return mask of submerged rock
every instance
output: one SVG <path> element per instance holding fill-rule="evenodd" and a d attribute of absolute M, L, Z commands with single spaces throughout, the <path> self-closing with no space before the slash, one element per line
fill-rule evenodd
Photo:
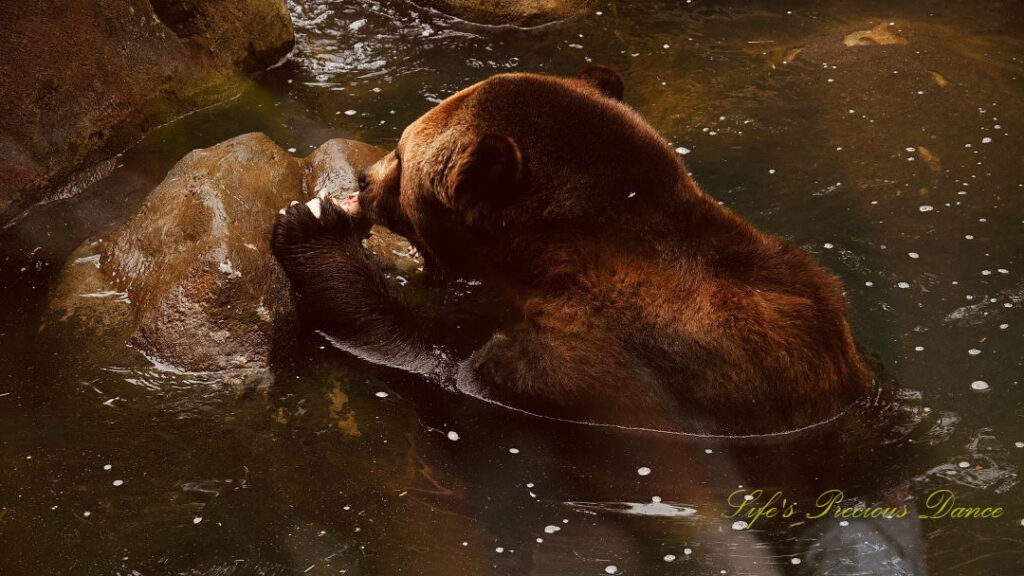
<path fill-rule="evenodd" d="M 420 4 L 473 23 L 492 25 L 535 26 L 569 18 L 580 15 L 597 3 L 593 0 L 415 0 Z"/>
<path fill-rule="evenodd" d="M 293 47 L 293 27 L 284 0 L 133 0 L 121 1 L 27 0 L 1 3 L 0 20 L 6 27 L 0 38 L 0 92 L 6 111 L 0 119 L 0 172 L 5 176 L 0 183 L 0 220 L 13 215 L 13 211 L 62 191 L 53 189 L 71 179 L 73 173 L 120 152 L 148 130 L 179 115 L 240 93 L 247 73 L 265 69 L 282 59 Z M 103 173 L 79 175 L 86 180 L 102 177 Z"/>
<path fill-rule="evenodd" d="M 890 24 L 883 22 L 870 29 L 857 31 L 847 34 L 843 39 L 843 43 L 846 47 L 880 45 L 907 44 L 907 40 L 895 34 L 890 29 Z"/>
<path fill-rule="evenodd" d="M 263 134 L 247 134 L 187 155 L 169 173 L 130 220 L 105 238 L 84 242 L 70 258 L 51 297 L 43 330 L 63 335 L 91 362 L 122 363 L 127 343 L 157 366 L 193 373 L 208 373 L 231 384 L 259 384 L 267 379 L 271 358 L 290 349 L 297 334 L 294 306 L 286 277 L 269 250 L 269 236 L 277 211 L 293 200 L 304 200 L 321 191 L 333 196 L 354 192 L 359 169 L 383 155 L 383 150 L 355 141 L 331 140 L 304 160 L 291 156 Z M 368 240 L 393 263 L 410 247 L 396 236 L 377 233 Z"/>

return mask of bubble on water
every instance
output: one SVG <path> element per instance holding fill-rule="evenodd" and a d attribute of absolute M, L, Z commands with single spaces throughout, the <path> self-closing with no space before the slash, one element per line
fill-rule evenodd
<path fill-rule="evenodd" d="M 845 527 L 849 526 L 849 522 L 845 520 L 841 521 L 840 520 L 839 524 L 841 527 Z"/>
<path fill-rule="evenodd" d="M 1000 329 L 1003 330 L 1007 329 L 1009 326 L 1009 325 L 1004 323 L 999 326 Z"/>
<path fill-rule="evenodd" d="M 973 348 L 968 350 L 968 354 L 972 356 L 975 356 L 981 354 L 981 350 L 979 349 Z"/>
<path fill-rule="evenodd" d="M 112 469 L 112 465 L 110 464 L 105 464 L 102 468 L 106 471 L 108 471 Z"/>
<path fill-rule="evenodd" d="M 462 546 L 467 547 L 469 545 L 468 541 L 463 541 L 461 544 Z"/>
<path fill-rule="evenodd" d="M 637 474 L 641 476 L 646 476 L 650 474 L 651 474 L 651 468 L 645 466 L 637 469 Z"/>
<path fill-rule="evenodd" d="M 769 169 L 768 172 L 770 174 L 775 174 L 776 170 L 774 169 Z"/>
<path fill-rule="evenodd" d="M 663 561 L 668 562 L 672 562 L 676 560 L 676 556 L 672 554 L 667 554 L 663 557 Z"/>
<path fill-rule="evenodd" d="M 201 516 L 197 516 L 193 518 L 193 524 L 196 525 L 202 522 L 203 518 Z"/>
<path fill-rule="evenodd" d="M 920 212 L 929 212 L 933 210 L 933 206 L 929 205 L 922 205 L 918 208 Z"/>
<path fill-rule="evenodd" d="M 960 468 L 965 469 L 970 467 L 970 463 L 966 461 L 961 461 L 957 464 Z"/>
<path fill-rule="evenodd" d="M 499 546 L 495 548 L 495 552 L 499 554 L 501 554 L 504 552 L 504 548 Z"/>
<path fill-rule="evenodd" d="M 996 270 L 1001 274 L 1008 274 L 1009 272 L 1009 270 L 1004 268 L 1000 268 Z"/>
<path fill-rule="evenodd" d="M 513 448 L 515 447 L 507 449 L 509 450 L 507 451 L 512 454 L 519 454 L 520 452 L 521 451 L 517 448 Z"/>
<path fill-rule="evenodd" d="M 991 271 L 986 269 L 981 271 L 981 274 L 985 276 L 991 275 L 992 273 Z"/>
<path fill-rule="evenodd" d="M 968 234 L 963 237 L 968 240 L 973 240 L 975 236 Z"/>
<path fill-rule="evenodd" d="M 388 393 L 384 391 L 379 391 L 375 393 L 375 396 L 379 398 L 386 398 L 388 397 Z"/>
<path fill-rule="evenodd" d="M 123 480 L 117 479 L 116 481 L 115 479 L 112 483 L 113 486 L 118 487 L 124 484 Z"/>
<path fill-rule="evenodd" d="M 747 528 L 749 523 L 745 523 L 747 522 L 740 520 L 742 521 L 737 521 L 732 524 L 732 529 L 735 530 L 743 530 Z"/>
<path fill-rule="evenodd" d="M 989 143 L 993 140 L 992 139 L 991 137 L 983 137 L 982 139 L 982 143 L 985 144 Z"/>
<path fill-rule="evenodd" d="M 343 113 L 347 116 L 353 116 L 357 114 L 357 111 L 353 109 L 348 109 L 350 110 L 347 110 Z"/>
<path fill-rule="evenodd" d="M 897 284 L 898 287 L 902 289 L 906 289 L 910 288 L 910 284 L 908 282 L 902 281 Z"/>
<path fill-rule="evenodd" d="M 650 499 L 654 503 L 661 503 L 662 501 L 661 497 L 659 496 L 654 496 Z"/>
<path fill-rule="evenodd" d="M 683 552 L 685 556 L 686 555 L 691 555 L 692 553 L 692 549 L 690 548 L 684 548 Z"/>
<path fill-rule="evenodd" d="M 794 565 L 797 565 L 801 563 L 801 559 L 795 557 L 791 559 L 791 563 Z"/>
<path fill-rule="evenodd" d="M 548 525 L 544 527 L 544 532 L 548 534 L 553 534 L 561 530 L 561 527 L 560 527 L 556 525 Z"/>
<path fill-rule="evenodd" d="M 874 285 L 874 283 L 870 281 L 866 281 L 865 284 L 865 286 L 869 287 L 873 287 Z"/>
<path fill-rule="evenodd" d="M 908 152 L 912 152 L 911 153 L 916 151 L 916 148 L 912 147 L 907 147 L 904 149 Z"/>
<path fill-rule="evenodd" d="M 922 346 L 916 346 L 915 349 L 915 351 L 919 352 L 924 351 L 925 348 Z"/>
<path fill-rule="evenodd" d="M 1017 441 L 1019 442 L 1015 442 L 1015 447 L 1018 448 L 1024 448 L 1024 441 Z"/>
<path fill-rule="evenodd" d="M 88 517 L 91 516 L 91 512 L 89 511 L 84 511 L 83 514 L 84 517 Z"/>
<path fill-rule="evenodd" d="M 827 249 L 832 249 L 834 248 L 834 244 L 830 243 L 825 243 L 824 242 L 823 247 Z"/>
<path fill-rule="evenodd" d="M 908 255 L 910 258 L 915 259 L 919 259 L 920 257 L 920 255 L 918 253 L 914 252 L 909 252 Z"/>
<path fill-rule="evenodd" d="M 538 537 L 535 539 L 536 543 L 540 544 L 544 542 L 543 538 Z"/>
<path fill-rule="evenodd" d="M 681 155 L 688 155 L 691 151 L 691 150 L 685 147 L 680 146 L 680 147 L 675 148 L 675 152 L 676 152 Z"/>
<path fill-rule="evenodd" d="M 297 149 L 293 147 L 289 148 L 286 150 L 290 153 L 296 153 L 297 151 Z"/>
<path fill-rule="evenodd" d="M 455 431 L 449 431 L 447 434 L 447 438 L 452 441 L 458 441 L 460 438 L 459 434 Z"/>
<path fill-rule="evenodd" d="M 606 566 L 605 571 L 608 574 L 617 574 L 618 570 L 617 566 L 613 565 L 610 565 Z"/>
<path fill-rule="evenodd" d="M 979 380 L 971 383 L 972 390 L 979 391 L 984 391 L 989 389 L 989 384 L 984 381 Z"/>

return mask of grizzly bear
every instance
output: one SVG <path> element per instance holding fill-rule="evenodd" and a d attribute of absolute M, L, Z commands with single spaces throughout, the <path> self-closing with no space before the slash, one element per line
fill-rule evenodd
<path fill-rule="evenodd" d="M 435 377 L 457 389 L 500 404 L 549 417 L 646 429 L 734 435 L 773 433 L 798 429 L 833 418 L 866 393 L 870 378 L 859 357 L 848 326 L 840 283 L 803 251 L 780 239 L 760 232 L 701 190 L 669 144 L 622 100 L 623 80 L 609 68 L 593 67 L 574 79 L 523 73 L 497 75 L 456 93 L 405 128 L 395 150 L 360 174 L 360 193 L 341 203 L 316 200 L 286 208 L 275 224 L 271 247 L 290 279 L 304 322 L 343 349 L 371 361 Z M 430 271 L 479 279 L 498 290 L 516 313 L 469 357 L 453 358 L 439 324 L 405 305 L 365 254 L 360 238 L 368 223 L 380 224 L 408 238 L 422 253 Z"/>

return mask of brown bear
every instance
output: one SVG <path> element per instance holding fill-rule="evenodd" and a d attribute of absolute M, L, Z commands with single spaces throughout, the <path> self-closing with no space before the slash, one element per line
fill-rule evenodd
<path fill-rule="evenodd" d="M 371 361 L 434 376 L 470 394 L 539 415 L 648 429 L 736 435 L 790 431 L 828 420 L 865 394 L 871 380 L 859 357 L 847 323 L 840 283 L 804 252 L 781 239 L 763 234 L 701 190 L 669 144 L 622 100 L 623 83 L 617 72 L 594 66 L 575 79 L 522 73 L 497 75 L 456 93 L 406 128 L 395 150 L 360 175 L 360 194 L 339 205 L 317 200 L 289 207 L 276 222 L 271 246 L 291 281 L 306 323 L 346 350 Z M 403 304 L 365 254 L 359 240 L 366 221 L 380 224 L 406 237 L 420 250 L 431 270 L 479 278 L 500 290 L 515 311 L 515 318 L 464 359 L 446 353 L 444 329 Z"/>

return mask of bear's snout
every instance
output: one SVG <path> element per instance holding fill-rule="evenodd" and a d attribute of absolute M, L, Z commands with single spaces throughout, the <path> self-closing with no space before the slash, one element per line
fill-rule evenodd
<path fill-rule="evenodd" d="M 368 177 L 367 168 L 365 167 L 360 170 L 357 179 L 359 192 L 364 192 L 368 186 Z"/>

